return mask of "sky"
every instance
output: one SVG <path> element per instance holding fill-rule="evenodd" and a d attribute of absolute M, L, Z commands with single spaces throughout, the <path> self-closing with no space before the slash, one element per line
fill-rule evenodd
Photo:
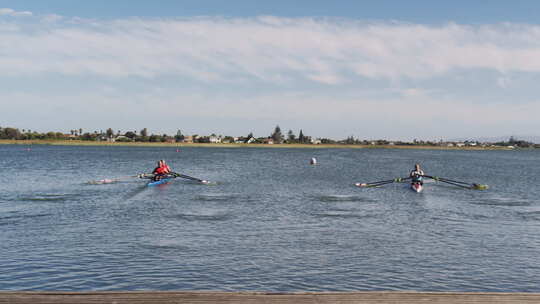
<path fill-rule="evenodd" d="M 217 134 L 237 136 L 252 132 L 257 136 L 268 136 L 277 124 L 285 132 L 291 130 L 316 137 L 405 140 L 422 139 L 436 140 L 540 135 L 540 26 L 537 21 L 540 10 L 540 1 L 317 1 L 246 1 L 242 0 L 152 1 L 0 0 L 0 125 L 40 131 L 82 129 L 90 132 L 111 129 L 124 131 L 147 129 L 152 133 Z"/>

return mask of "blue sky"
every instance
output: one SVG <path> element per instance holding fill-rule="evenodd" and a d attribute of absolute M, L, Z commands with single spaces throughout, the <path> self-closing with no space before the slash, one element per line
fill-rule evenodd
<path fill-rule="evenodd" d="M 373 0 L 369 1 L 355 0 L 337 0 L 333 1 L 317 0 L 297 0 L 293 1 L 281 0 L 268 1 L 238 0 L 161 0 L 154 1 L 144 0 L 94 0 L 90 1 L 76 0 L 23 0 L 9 1 L 1 0 L 0 6 L 14 9 L 18 11 L 31 11 L 37 14 L 54 14 L 92 18 L 114 18 L 134 16 L 148 17 L 209 16 L 223 16 L 246 17 L 261 15 L 269 15 L 291 17 L 316 16 L 328 16 L 360 19 L 395 20 L 422 23 L 438 23 L 452 21 L 462 23 L 495 23 L 504 22 L 535 23 L 540 12 L 540 2 L 528 0 L 516 0 L 512 1 L 500 0 L 490 0 L 468 1 L 464 0 L 446 1 L 418 0 L 399 1 L 393 0 Z"/>
<path fill-rule="evenodd" d="M 540 28 L 535 19 L 540 14 L 540 1 L 196 1 L 58 1 L 0 1 L 0 88 L 0 102 L 3 109 L 0 124 L 41 131 L 83 129 L 89 131 L 111 128 L 124 131 L 147 128 L 152 132 L 173 134 L 178 128 L 187 134 L 268 135 L 276 124 L 296 132 L 301 128 L 309 135 L 338 138 L 352 135 L 361 138 L 412 139 L 416 138 L 437 139 L 518 135 L 538 135 L 539 126 Z"/>

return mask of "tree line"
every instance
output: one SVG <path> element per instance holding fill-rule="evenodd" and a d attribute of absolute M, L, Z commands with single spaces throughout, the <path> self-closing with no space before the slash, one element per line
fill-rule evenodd
<path fill-rule="evenodd" d="M 328 138 L 319 138 L 315 139 L 311 136 L 306 135 L 302 129 L 299 130 L 298 135 L 290 129 L 284 135 L 278 124 L 269 135 L 265 137 L 255 137 L 252 132 L 245 136 L 231 137 L 233 136 L 223 136 L 214 134 L 201 136 L 196 134 L 189 136 L 185 136 L 179 129 L 175 135 L 159 134 L 150 134 L 146 127 L 138 131 L 131 131 L 123 132 L 109 128 L 104 131 L 83 132 L 83 128 L 73 129 L 68 133 L 54 132 L 46 132 L 42 133 L 28 129 L 21 129 L 10 127 L 0 127 L 0 139 L 21 140 L 72 140 L 95 141 L 138 142 L 185 142 L 188 140 L 197 143 L 205 143 L 220 142 L 225 143 L 296 144 L 335 144 L 358 145 L 399 145 L 404 146 L 408 145 L 437 146 L 445 145 L 446 142 L 425 141 L 415 139 L 411 142 L 380 140 L 361 140 L 352 136 L 346 138 L 341 140 L 336 140 Z M 523 140 L 519 140 L 512 136 L 508 141 L 502 141 L 489 144 L 495 146 L 510 146 L 524 148 L 540 147 L 540 145 Z M 462 145 L 471 146 L 481 145 L 482 143 L 466 141 Z"/>
<path fill-rule="evenodd" d="M 175 135 L 159 134 L 150 134 L 147 128 L 144 128 L 139 131 L 131 131 L 123 132 L 109 128 L 104 131 L 83 132 L 83 128 L 73 129 L 68 133 L 54 132 L 48 132 L 42 133 L 28 129 L 20 129 L 10 127 L 0 128 L 0 139 L 23 140 L 67 140 L 72 139 L 88 141 L 105 141 L 132 142 L 183 142 L 187 138 L 179 129 Z M 304 135 L 301 129 L 297 137 L 292 130 L 289 130 L 286 137 L 282 134 L 279 126 L 276 127 L 269 137 L 255 137 L 252 132 L 245 136 L 234 137 L 230 136 L 223 136 L 214 134 L 208 135 L 201 135 L 195 134 L 189 137 L 195 142 L 200 143 L 211 143 L 213 137 L 218 138 L 222 141 L 227 142 L 239 142 L 264 143 L 268 139 L 272 139 L 274 143 L 311 143 L 312 137 Z M 326 143 L 334 142 L 327 138 Z"/>

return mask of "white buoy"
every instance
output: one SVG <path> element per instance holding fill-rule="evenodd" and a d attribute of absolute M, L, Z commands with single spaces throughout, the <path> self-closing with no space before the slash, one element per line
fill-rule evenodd
<path fill-rule="evenodd" d="M 312 157 L 314 158 L 311 158 L 310 163 L 312 165 L 316 165 L 317 163 L 317 162 L 316 158 Z"/>

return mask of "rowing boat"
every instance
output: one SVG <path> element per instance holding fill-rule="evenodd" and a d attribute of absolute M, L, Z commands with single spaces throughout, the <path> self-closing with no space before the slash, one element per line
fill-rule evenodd
<path fill-rule="evenodd" d="M 417 182 L 413 182 L 412 184 L 411 182 L 411 189 L 416 192 L 419 193 L 423 191 L 423 186 L 422 184 Z"/>
<path fill-rule="evenodd" d="M 169 182 L 171 182 L 169 181 L 173 179 L 171 178 L 165 178 L 161 179 L 157 181 L 152 181 L 148 183 L 147 182 L 147 186 L 155 186 L 168 183 Z"/>

